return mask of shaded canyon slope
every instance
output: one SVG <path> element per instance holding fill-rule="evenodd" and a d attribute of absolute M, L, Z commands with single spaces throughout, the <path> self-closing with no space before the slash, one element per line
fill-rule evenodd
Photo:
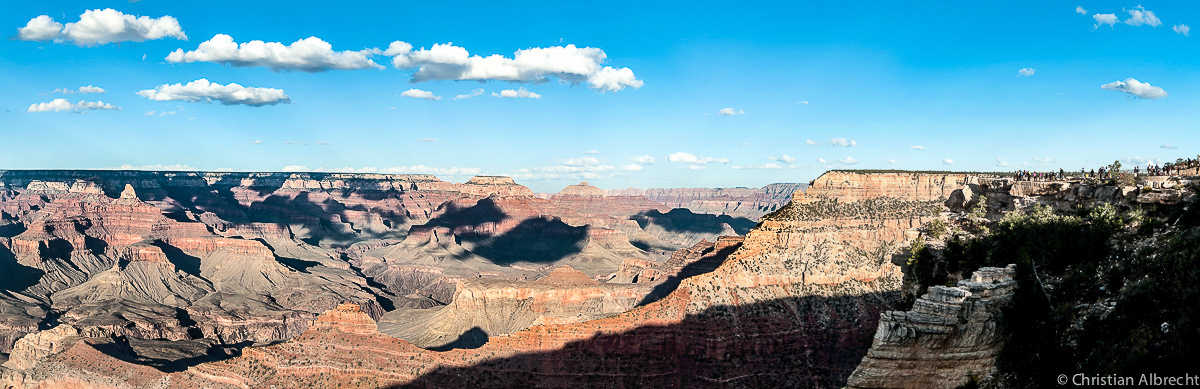
<path fill-rule="evenodd" d="M 492 336 L 479 347 L 434 351 L 379 333 L 370 316 L 354 305 L 328 312 L 299 337 L 278 344 L 245 349 L 240 357 L 195 365 L 181 372 L 161 372 L 145 377 L 147 385 L 230 387 L 379 387 L 383 385 L 411 385 L 419 387 L 609 386 L 803 386 L 840 387 L 865 354 L 881 312 L 892 308 L 898 299 L 902 276 L 892 257 L 911 230 L 938 216 L 948 195 L 965 184 L 963 175 L 842 175 L 830 173 L 816 180 L 807 195 L 798 191 L 789 205 L 766 217 L 742 241 L 732 253 L 711 271 L 682 279 L 664 296 L 620 314 L 576 323 L 556 323 L 550 320 L 507 335 Z M 6 371 L 10 376 L 30 382 L 79 380 L 110 383 L 115 375 L 85 368 L 80 356 L 96 357 L 94 342 L 83 341 L 62 352 L 43 358 L 34 369 Z M 625 268 L 608 277 L 640 278 L 665 267 L 624 263 Z M 573 276 L 571 282 L 582 285 L 584 277 Z M 102 363 L 119 365 L 119 360 L 109 358 Z M 53 377 L 40 372 L 57 371 Z"/>
<path fill-rule="evenodd" d="M 101 171 L 0 171 L 0 360 L 6 371 L 41 371 L 39 360 L 85 343 L 124 362 L 168 372 L 237 353 L 240 348 L 288 340 L 304 332 L 318 315 L 343 303 L 354 304 L 374 322 L 389 312 L 435 310 L 457 300 L 461 290 L 505 289 L 509 284 L 549 296 L 578 295 L 580 300 L 557 306 L 525 304 L 504 322 L 485 327 L 494 334 L 514 332 L 533 324 L 584 321 L 625 311 L 646 299 L 659 283 L 609 282 L 627 261 L 658 266 L 680 248 L 746 231 L 752 220 L 679 212 L 641 197 L 571 196 L 543 200 L 508 177 L 477 177 L 458 185 L 427 175 Z"/>

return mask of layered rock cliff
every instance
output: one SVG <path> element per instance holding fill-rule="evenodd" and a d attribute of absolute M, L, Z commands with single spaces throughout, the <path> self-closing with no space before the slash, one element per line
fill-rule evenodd
<path fill-rule="evenodd" d="M 787 203 L 791 197 L 792 193 L 804 190 L 806 184 L 778 183 L 758 188 L 659 188 L 644 189 L 631 188 L 606 191 L 609 196 L 643 196 L 652 201 L 664 204 L 671 208 L 685 208 L 697 213 L 733 216 L 756 220 L 760 217 L 777 209 Z"/>
<path fill-rule="evenodd" d="M 546 323 L 507 335 L 491 337 L 482 347 L 438 352 L 419 349 L 404 341 L 372 333 L 313 328 L 295 339 L 272 346 L 248 349 L 241 357 L 199 365 L 185 372 L 171 374 L 171 387 L 177 382 L 201 382 L 214 387 L 235 385 L 260 386 L 323 383 L 333 387 L 370 387 L 407 382 L 429 387 L 546 386 L 586 385 L 593 386 L 839 386 L 859 363 L 880 314 L 897 302 L 902 275 L 890 256 L 905 242 L 906 232 L 937 216 L 949 190 L 933 190 L 932 181 L 944 182 L 955 178 L 889 177 L 885 180 L 910 180 L 918 190 L 863 193 L 858 188 L 869 187 L 879 179 L 864 174 L 854 180 L 819 178 L 811 191 L 768 217 L 746 237 L 741 246 L 713 271 L 681 280 L 674 290 L 658 300 L 614 316 L 577 323 Z M 825 193 L 849 194 L 854 200 L 832 198 Z"/>
<path fill-rule="evenodd" d="M 1004 335 L 1001 331 L 1000 316 L 1013 297 L 1015 264 L 1005 268 L 980 268 L 968 279 L 961 280 L 956 287 L 934 286 L 918 299 L 910 311 L 889 311 L 883 313 L 870 350 L 859 366 L 848 378 L 847 388 L 956 388 L 991 375 L 996 367 L 996 360 Z"/>

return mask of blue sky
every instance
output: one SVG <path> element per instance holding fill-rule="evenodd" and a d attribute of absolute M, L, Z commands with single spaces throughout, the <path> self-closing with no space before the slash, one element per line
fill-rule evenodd
<path fill-rule="evenodd" d="M 584 180 L 601 187 L 759 186 L 774 182 L 805 182 L 832 168 L 992 170 L 1095 167 L 1118 158 L 1126 163 L 1168 160 L 1197 154 L 1197 109 L 1200 105 L 1200 53 L 1187 25 L 1200 24 L 1200 5 L 1188 2 L 972 2 L 965 4 L 874 2 L 839 4 L 827 2 L 600 3 L 266 2 L 34 1 L 8 5 L 0 20 L 7 32 L 0 44 L 1 169 L 157 168 L 252 171 L 351 171 L 432 173 L 458 183 L 475 174 L 509 175 L 541 192 Z M 242 45 L 232 53 L 201 49 L 220 34 L 238 45 L 255 40 L 289 45 L 312 36 L 332 49 L 308 55 L 286 48 L 264 57 Z M 495 62 L 448 65 L 449 48 L 492 58 Z M 85 29 L 82 14 L 91 9 L 90 20 L 117 23 L 108 30 Z M 42 16 L 70 27 L 36 25 L 30 20 Z M 101 87 L 106 93 L 79 93 L 84 86 Z M 532 96 L 539 98 L 493 97 L 503 94 Z"/>

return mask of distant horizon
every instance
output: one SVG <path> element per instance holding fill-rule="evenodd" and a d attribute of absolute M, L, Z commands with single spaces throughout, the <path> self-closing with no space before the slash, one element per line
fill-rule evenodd
<path fill-rule="evenodd" d="M 6 146 L 0 164 L 17 170 L 82 169 L 431 174 L 448 181 L 464 181 L 474 175 L 507 175 L 540 192 L 585 180 L 599 187 L 758 187 L 777 182 L 806 182 L 834 169 L 1012 171 L 1105 166 L 1115 158 L 1130 166 L 1173 162 L 1180 150 L 1199 150 L 1193 111 L 1200 103 L 1200 52 L 1189 28 L 1200 20 L 1200 3 L 1132 3 L 1115 1 L 918 4 L 873 1 L 854 4 L 775 2 L 666 4 L 620 1 L 598 9 L 586 4 L 473 2 L 452 4 L 351 2 L 332 5 L 218 0 L 202 3 L 114 0 L 68 0 L 14 4 L 0 18 L 0 71 L 7 81 L 0 102 L 0 132 Z"/>

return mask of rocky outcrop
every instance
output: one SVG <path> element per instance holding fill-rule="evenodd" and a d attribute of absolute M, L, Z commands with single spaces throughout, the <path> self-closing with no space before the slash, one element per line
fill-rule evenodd
<path fill-rule="evenodd" d="M 1015 285 L 1015 264 L 1005 268 L 980 268 L 968 279 L 961 280 L 956 287 L 934 286 L 918 299 L 910 311 L 891 311 L 883 313 L 871 347 L 859 366 L 848 379 L 847 386 L 851 388 L 954 388 L 966 385 L 971 379 L 979 380 L 993 373 L 1003 337 L 999 327 L 1001 310 L 1011 302 Z"/>
<path fill-rule="evenodd" d="M 793 193 L 804 190 L 806 184 L 777 183 L 758 188 L 653 188 L 644 190 L 633 188 L 612 190 L 605 192 L 610 196 L 643 196 L 652 201 L 664 204 L 671 208 L 686 208 L 694 212 L 719 215 L 727 215 L 754 220 L 781 207 L 789 201 Z"/>
<path fill-rule="evenodd" d="M 465 183 L 455 186 L 455 189 L 463 193 L 479 196 L 488 196 L 492 195 L 507 196 L 532 196 L 533 192 L 529 188 L 516 184 L 514 180 L 510 177 L 498 176 L 475 176 Z"/>
<path fill-rule="evenodd" d="M 523 281 L 480 278 L 464 280 L 458 285 L 454 299 L 449 305 L 432 310 L 417 311 L 397 310 L 385 315 L 381 322 L 382 331 L 425 348 L 466 347 L 461 340 L 464 333 L 479 337 L 476 347 L 491 337 L 510 334 L 534 325 L 576 323 L 616 314 L 631 309 L 650 292 L 653 284 L 600 283 L 567 266 L 562 266 L 535 281 Z"/>

